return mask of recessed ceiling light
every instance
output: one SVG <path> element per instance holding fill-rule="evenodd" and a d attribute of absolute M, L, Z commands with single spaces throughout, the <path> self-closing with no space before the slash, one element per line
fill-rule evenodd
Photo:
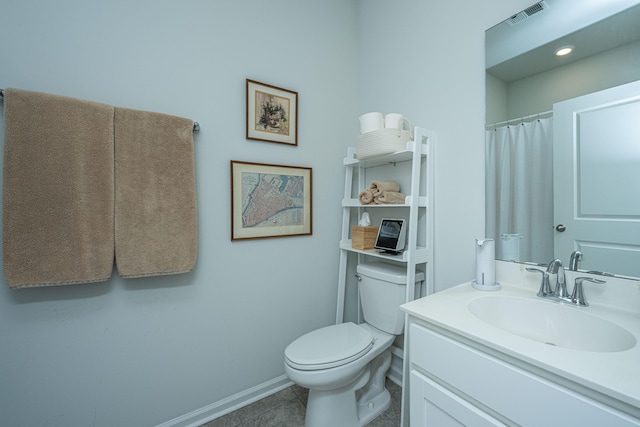
<path fill-rule="evenodd" d="M 569 54 L 574 50 L 574 46 L 564 46 L 559 48 L 555 51 L 555 55 L 558 56 L 565 56 Z"/>

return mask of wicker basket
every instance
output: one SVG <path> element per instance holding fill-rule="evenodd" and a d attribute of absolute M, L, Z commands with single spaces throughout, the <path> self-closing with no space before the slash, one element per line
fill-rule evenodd
<path fill-rule="evenodd" d="M 377 156 L 388 154 L 405 149 L 407 142 L 411 140 L 411 135 L 410 131 L 390 128 L 386 128 L 358 135 L 356 151 L 356 155 L 358 159 L 365 159 Z"/>

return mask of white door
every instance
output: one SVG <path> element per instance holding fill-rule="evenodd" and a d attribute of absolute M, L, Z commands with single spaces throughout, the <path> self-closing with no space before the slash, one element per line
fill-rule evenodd
<path fill-rule="evenodd" d="M 554 253 L 567 264 L 572 251 L 579 250 L 584 254 L 579 268 L 640 277 L 640 81 L 632 83 L 558 103 L 553 107 L 554 127 L 554 220 L 556 225 Z"/>

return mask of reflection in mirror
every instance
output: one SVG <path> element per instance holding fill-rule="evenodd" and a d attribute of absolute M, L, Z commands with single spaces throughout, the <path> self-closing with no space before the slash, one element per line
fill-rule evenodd
<path fill-rule="evenodd" d="M 544 0 L 488 30 L 486 34 L 486 162 L 486 220 L 486 236 L 496 239 L 496 258 L 544 264 L 558 257 L 568 266 L 572 249 L 584 252 L 578 265 L 581 270 L 608 272 L 625 276 L 640 277 L 640 211 L 611 212 L 611 205 L 581 215 L 581 191 L 558 202 L 558 194 L 567 186 L 588 187 L 578 180 L 573 184 L 571 179 L 585 174 L 586 166 L 572 165 L 573 158 L 554 165 L 554 153 L 564 140 L 577 158 L 580 154 L 580 137 L 558 133 L 563 126 L 576 126 L 577 120 L 582 120 L 583 129 L 590 115 L 574 113 L 568 125 L 553 113 L 564 101 L 627 86 L 640 88 L 640 69 L 640 1 L 585 2 L 578 0 Z M 635 224 L 635 228 L 624 231 L 629 239 L 623 243 L 613 241 L 613 236 L 621 232 L 607 225 L 600 228 L 596 237 L 570 237 L 570 245 L 566 246 L 567 237 L 576 229 L 576 218 L 580 226 L 599 223 L 602 216 L 613 218 L 615 223 Z M 633 123 L 635 127 L 624 133 L 636 135 L 627 139 L 630 151 L 619 158 L 640 171 L 640 125 Z M 605 167 L 597 163 L 589 163 L 589 178 L 596 183 Z M 560 202 L 568 202 L 573 210 L 568 220 L 557 212 Z M 573 46 L 573 53 L 562 57 L 555 56 L 554 51 L 563 46 Z M 622 147 L 618 141 L 608 136 L 601 145 Z M 630 182 L 621 176 L 626 188 L 638 188 L 639 182 Z M 605 247 L 615 249 L 607 255 L 603 252 Z M 616 192 L 616 184 L 611 184 L 610 192 Z M 556 247 L 564 239 L 563 250 Z M 640 92 L 636 104 L 640 106 Z M 569 170 L 569 178 L 562 172 Z M 614 262 L 605 262 L 607 256 Z"/>

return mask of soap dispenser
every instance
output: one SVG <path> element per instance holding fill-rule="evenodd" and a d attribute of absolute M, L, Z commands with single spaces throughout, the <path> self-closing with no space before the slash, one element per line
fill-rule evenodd
<path fill-rule="evenodd" d="M 495 280 L 495 243 L 494 239 L 488 238 L 476 239 L 476 243 L 475 247 L 476 251 L 476 279 L 472 281 L 472 286 L 477 289 L 482 290 L 499 290 L 502 286 L 497 282 Z"/>

